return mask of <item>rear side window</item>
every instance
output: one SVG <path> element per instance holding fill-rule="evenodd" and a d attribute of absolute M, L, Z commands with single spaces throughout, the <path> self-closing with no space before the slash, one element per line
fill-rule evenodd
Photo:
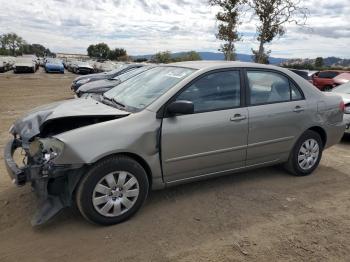
<path fill-rule="evenodd" d="M 300 90 L 292 83 L 290 83 L 291 91 L 291 96 L 292 100 L 299 100 L 303 99 L 303 96 Z"/>
<path fill-rule="evenodd" d="M 301 92 L 295 85 L 290 82 L 288 78 L 278 73 L 267 71 L 249 71 L 248 69 L 247 73 L 250 95 L 250 104 L 253 105 L 266 104 L 282 102 L 287 102 L 293 100 L 299 100 L 304 98 Z"/>
<path fill-rule="evenodd" d="M 221 72 L 217 72 L 206 75 L 201 78 L 197 80 L 187 88 L 178 96 L 176 100 L 185 100 L 193 102 L 194 108 L 195 113 L 220 110 L 231 108 L 239 107 L 241 105 L 240 94 L 241 94 L 240 77 L 239 71 L 225 71 Z"/>
<path fill-rule="evenodd" d="M 321 71 L 323 72 L 319 72 L 318 77 L 320 78 L 324 78 L 331 79 L 335 77 L 339 74 L 338 72 L 330 71 Z"/>

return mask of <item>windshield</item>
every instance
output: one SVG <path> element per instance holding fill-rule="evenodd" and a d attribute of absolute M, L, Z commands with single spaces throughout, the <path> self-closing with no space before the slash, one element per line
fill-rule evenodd
<path fill-rule="evenodd" d="M 119 80 L 121 81 L 119 82 L 123 82 L 131 78 L 132 77 L 137 75 L 147 70 L 148 69 L 150 69 L 150 67 L 144 66 L 145 67 L 135 68 L 134 68 L 127 72 L 115 77 L 114 79 Z"/>
<path fill-rule="evenodd" d="M 145 108 L 179 82 L 187 77 L 195 71 L 194 69 L 175 67 L 155 67 L 129 79 L 104 94 L 105 97 L 112 99 L 128 107 L 134 108 L 138 110 L 141 110 Z"/>
<path fill-rule="evenodd" d="M 24 57 L 17 57 L 16 60 L 17 63 L 32 63 L 32 58 Z"/>
<path fill-rule="evenodd" d="M 47 60 L 47 63 L 50 64 L 62 64 L 62 61 L 56 59 L 54 60 Z"/>
<path fill-rule="evenodd" d="M 333 89 L 333 92 L 340 93 L 345 93 L 350 94 L 350 80 L 349 82 L 341 85 Z"/>

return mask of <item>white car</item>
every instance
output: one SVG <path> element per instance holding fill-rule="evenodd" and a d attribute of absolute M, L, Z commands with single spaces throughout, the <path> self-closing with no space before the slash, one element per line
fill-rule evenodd
<path fill-rule="evenodd" d="M 37 68 L 37 65 L 35 61 L 32 57 L 17 57 L 13 68 L 14 68 L 14 73 L 35 73 Z"/>
<path fill-rule="evenodd" d="M 345 106 L 344 113 L 344 120 L 346 124 L 346 128 L 345 133 L 350 133 L 350 82 L 348 82 L 346 83 L 341 85 L 333 89 L 332 92 L 333 92 L 341 96 L 342 96 L 344 103 L 344 108 Z"/>

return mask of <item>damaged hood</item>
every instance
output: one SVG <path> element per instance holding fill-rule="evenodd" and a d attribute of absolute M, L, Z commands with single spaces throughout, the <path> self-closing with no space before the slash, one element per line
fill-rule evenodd
<path fill-rule="evenodd" d="M 24 142 L 29 141 L 33 137 L 39 134 L 44 123 L 54 120 L 69 118 L 73 119 L 78 118 L 99 117 L 120 117 L 129 115 L 131 113 L 120 110 L 104 104 L 91 98 L 87 98 L 85 99 L 74 99 L 57 102 L 36 108 L 26 114 L 21 118 L 15 121 L 10 130 L 11 134 L 16 134 L 20 136 Z"/>

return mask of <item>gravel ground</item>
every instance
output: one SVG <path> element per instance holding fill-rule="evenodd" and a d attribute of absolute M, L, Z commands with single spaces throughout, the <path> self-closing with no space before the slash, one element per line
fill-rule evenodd
<path fill-rule="evenodd" d="M 298 178 L 289 175 L 281 169 L 275 167 L 261 169 L 175 187 L 167 190 L 152 192 L 146 204 L 135 217 L 125 223 L 109 227 L 102 227 L 88 224 L 75 209 L 67 209 L 62 212 L 49 223 L 38 228 L 32 228 L 29 221 L 37 204 L 29 186 L 18 188 L 12 185 L 4 166 L 2 152 L 0 159 L 0 261 L 127 261 L 334 261 L 350 261 L 350 137 L 344 137 L 339 144 L 325 151 L 319 168 L 311 176 Z M 2 151 L 9 136 L 8 129 L 13 121 L 29 109 L 50 102 L 72 98 L 69 86 L 75 76 L 69 73 L 64 75 L 46 74 L 41 69 L 37 73 L 16 75 L 11 72 L 0 74 L 0 150 Z"/>

